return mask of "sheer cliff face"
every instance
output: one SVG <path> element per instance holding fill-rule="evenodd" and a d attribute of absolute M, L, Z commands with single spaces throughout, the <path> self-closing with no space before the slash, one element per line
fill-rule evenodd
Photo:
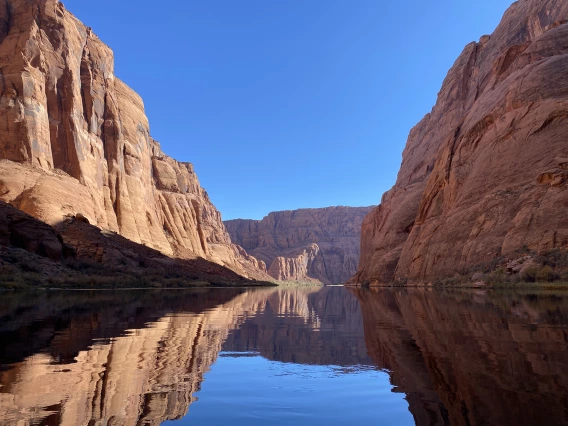
<path fill-rule="evenodd" d="M 568 243 L 568 217 L 565 213 L 568 202 L 568 145 L 566 141 L 568 109 L 568 4 L 561 0 L 520 0 L 513 4 L 494 33 L 468 45 L 446 77 L 433 110 L 411 131 L 396 184 L 383 198 L 381 204 L 364 219 L 362 231 L 361 260 L 354 282 L 378 284 L 398 279 L 426 281 L 445 275 L 453 275 L 455 271 L 489 261 L 499 254 L 508 255 L 524 245 L 537 250 L 553 247 L 565 247 Z"/>
<path fill-rule="evenodd" d="M 252 255 L 261 260 L 268 266 L 268 273 L 275 279 L 286 281 L 312 281 L 327 284 L 336 284 L 343 283 L 355 273 L 359 259 L 360 243 L 360 231 L 363 218 L 371 211 L 372 207 L 331 207 L 319 209 L 304 209 L 292 211 L 273 212 L 260 221 L 239 219 L 226 221 L 225 225 L 233 241 L 241 246 Z"/>
<path fill-rule="evenodd" d="M 241 273 L 258 268 L 256 260 L 242 255 L 237 247 L 232 245 L 218 212 L 199 183 L 191 164 L 178 162 L 165 155 L 157 142 L 152 139 L 141 98 L 113 74 L 113 53 L 93 33 L 74 17 L 56 0 L 0 0 L 0 198 L 26 212 L 51 224 L 59 223 L 66 215 L 81 213 L 93 224 L 118 233 L 133 241 L 147 245 L 169 255 L 191 253 L 231 267 Z"/>

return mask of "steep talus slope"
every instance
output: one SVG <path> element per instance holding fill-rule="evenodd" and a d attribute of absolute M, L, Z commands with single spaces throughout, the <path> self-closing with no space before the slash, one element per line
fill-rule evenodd
<path fill-rule="evenodd" d="M 520 0 L 512 5 L 493 34 L 468 45 L 447 75 L 433 110 L 411 131 L 396 184 L 383 197 L 381 204 L 363 221 L 360 266 L 353 282 L 373 285 L 397 280 L 428 281 L 490 261 L 498 256 L 510 254 L 522 247 L 538 250 L 568 246 L 568 193 L 565 188 L 568 177 L 568 144 L 565 139 L 568 128 L 568 3 L 562 0 Z"/>
<path fill-rule="evenodd" d="M 373 207 L 342 207 L 315 209 L 303 209 L 291 211 L 272 212 L 260 221 L 238 219 L 224 222 L 233 242 L 243 247 L 248 253 L 261 260 L 268 266 L 268 273 L 275 279 L 287 281 L 316 281 L 326 284 L 336 284 L 343 283 L 355 273 L 359 259 L 361 222 Z"/>
<path fill-rule="evenodd" d="M 191 164 L 178 162 L 165 155 L 156 141 L 152 139 L 142 99 L 114 75 L 113 52 L 56 0 L 0 0 L 0 169 L 0 198 L 52 225 L 61 222 L 65 216 L 81 213 L 94 225 L 156 249 L 167 255 L 197 255 L 227 266 L 244 275 L 266 278 L 262 265 L 232 244 L 218 212 L 201 186 Z"/>

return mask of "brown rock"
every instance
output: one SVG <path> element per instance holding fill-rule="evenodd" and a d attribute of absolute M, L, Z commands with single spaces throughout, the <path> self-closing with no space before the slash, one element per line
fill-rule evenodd
<path fill-rule="evenodd" d="M 225 225 L 233 241 L 243 247 L 249 253 L 269 265 L 268 272 L 274 279 L 298 281 L 316 281 L 326 284 L 342 284 L 355 273 L 359 258 L 361 224 L 364 217 L 371 211 L 372 207 L 331 207 L 319 209 L 304 209 L 271 213 L 260 221 L 239 219 L 226 221 Z"/>
<path fill-rule="evenodd" d="M 319 281 L 310 277 L 310 273 L 316 276 L 318 271 L 314 274 L 314 271 L 324 266 L 321 262 L 321 257 L 318 257 L 320 250 L 317 244 L 310 244 L 307 248 L 291 251 L 285 256 L 279 256 L 274 259 L 268 271 L 270 276 L 280 281 Z"/>
<path fill-rule="evenodd" d="M 30 216 L 9 205 L 4 203 L 0 203 L 0 246 L 11 246 L 23 249 L 31 253 L 54 260 L 60 260 L 63 255 L 63 247 L 61 238 L 54 229 Z"/>
<path fill-rule="evenodd" d="M 482 280 L 485 274 L 478 272 L 474 274 L 473 274 L 471 278 L 472 283 L 473 282 L 477 282 Z"/>
<path fill-rule="evenodd" d="M 524 246 L 536 250 L 568 246 L 568 218 L 565 208 L 568 197 L 564 174 L 568 148 L 565 136 L 568 129 L 568 81 L 565 77 L 568 70 L 568 3 L 558 0 L 520 0 L 512 5 L 491 37 L 468 45 L 446 77 L 434 109 L 411 131 L 396 184 L 383 198 L 381 204 L 363 222 L 361 260 L 354 282 L 372 284 L 386 283 L 396 279 L 420 282 L 451 275 L 456 271 L 491 261 L 497 255 L 509 255 Z"/>
<path fill-rule="evenodd" d="M 43 287 L 83 288 L 118 287 L 162 287 L 166 286 L 187 287 L 207 285 L 253 286 L 271 284 L 267 282 L 261 283 L 242 277 L 230 269 L 197 256 L 181 259 L 168 257 L 156 250 L 134 242 L 112 232 L 104 231 L 84 221 L 70 218 L 57 225 L 56 229 L 0 200 L 0 288 Z"/>
<path fill-rule="evenodd" d="M 248 257 L 243 257 L 237 248 L 232 245 L 218 212 L 199 183 L 191 164 L 178 162 L 163 154 L 158 143 L 152 139 L 142 99 L 114 75 L 113 53 L 92 31 L 81 23 L 56 0 L 0 0 L 0 160 L 0 198 L 41 220 L 53 225 L 80 212 L 90 223 L 156 249 L 167 255 L 197 255 L 227 266 L 244 275 L 268 278 Z"/>
<path fill-rule="evenodd" d="M 89 224 L 90 223 L 88 219 L 82 214 L 81 213 L 77 213 L 75 216 L 75 220 L 85 223 Z"/>
<path fill-rule="evenodd" d="M 508 272 L 512 274 L 516 274 L 523 271 L 527 265 L 535 266 L 535 262 L 531 255 L 526 255 L 512 260 L 511 260 L 506 264 L 506 268 Z"/>

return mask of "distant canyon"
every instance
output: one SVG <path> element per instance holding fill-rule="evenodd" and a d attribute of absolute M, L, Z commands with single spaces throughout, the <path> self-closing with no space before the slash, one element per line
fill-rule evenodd
<path fill-rule="evenodd" d="M 225 222 L 197 178 L 192 164 L 175 160 L 164 153 L 152 137 L 142 98 L 114 75 L 114 53 L 57 0 L 0 0 L 0 192 L 1 210 L 8 212 L 8 204 L 40 222 L 16 214 L 2 223 L 0 269 L 10 274 L 15 263 L 40 263 L 40 272 L 61 274 L 60 267 L 43 266 L 44 262 L 59 262 L 70 257 L 143 277 L 149 269 L 175 270 L 178 277 L 191 276 L 206 283 L 235 279 L 241 283 L 286 281 L 367 286 L 433 283 L 445 277 L 466 276 L 479 265 L 497 265 L 526 251 L 568 250 L 568 146 L 566 139 L 568 108 L 568 4 L 561 0 L 521 0 L 512 4 L 494 33 L 467 45 L 444 80 L 435 107 L 411 130 L 396 183 L 376 207 L 334 207 L 270 213 L 260 221 L 239 219 Z M 34 256 L 13 261 L 13 248 L 27 250 Z M 23 221 L 27 224 L 25 240 L 18 237 Z"/>

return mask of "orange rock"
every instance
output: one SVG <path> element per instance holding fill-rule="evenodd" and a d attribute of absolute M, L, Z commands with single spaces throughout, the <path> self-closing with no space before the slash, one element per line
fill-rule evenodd
<path fill-rule="evenodd" d="M 521 0 L 512 5 L 493 34 L 467 46 L 446 77 L 433 110 L 411 131 L 396 184 L 383 197 L 381 204 L 363 222 L 360 266 L 353 282 L 373 285 L 398 280 L 422 282 L 455 273 L 492 260 L 495 255 L 509 255 L 523 246 L 538 250 L 568 245 L 568 216 L 565 211 L 568 195 L 564 182 L 568 149 L 565 136 L 568 129 L 568 54 L 568 3 L 558 0 Z"/>
<path fill-rule="evenodd" d="M 232 240 L 245 248 L 248 252 L 269 265 L 268 272 L 275 279 L 287 281 L 312 281 L 327 284 L 338 284 L 343 283 L 356 272 L 359 257 L 360 231 L 363 218 L 371 211 L 372 207 L 331 207 L 319 209 L 302 209 L 293 211 L 273 212 L 260 221 L 239 219 L 224 222 Z"/>
<path fill-rule="evenodd" d="M 310 277 L 310 273 L 313 273 L 316 268 L 324 266 L 318 256 L 320 251 L 318 245 L 314 244 L 310 244 L 307 248 L 296 250 L 296 253 L 290 253 L 287 257 L 279 256 L 274 259 L 268 271 L 269 275 L 278 280 L 283 281 L 311 281 L 318 282 L 318 280 Z"/>
<path fill-rule="evenodd" d="M 242 254 L 231 242 L 218 212 L 201 186 L 191 164 L 177 162 L 163 153 L 158 143 L 152 138 L 142 99 L 114 75 L 113 52 L 56 0 L 0 0 L 0 7 L 0 113 L 0 186 L 0 198 L 43 221 L 53 225 L 61 222 L 64 217 L 81 213 L 90 223 L 156 249 L 169 256 L 191 253 L 227 266 L 244 275 L 259 278 L 269 278 L 258 266 L 258 261 Z"/>

